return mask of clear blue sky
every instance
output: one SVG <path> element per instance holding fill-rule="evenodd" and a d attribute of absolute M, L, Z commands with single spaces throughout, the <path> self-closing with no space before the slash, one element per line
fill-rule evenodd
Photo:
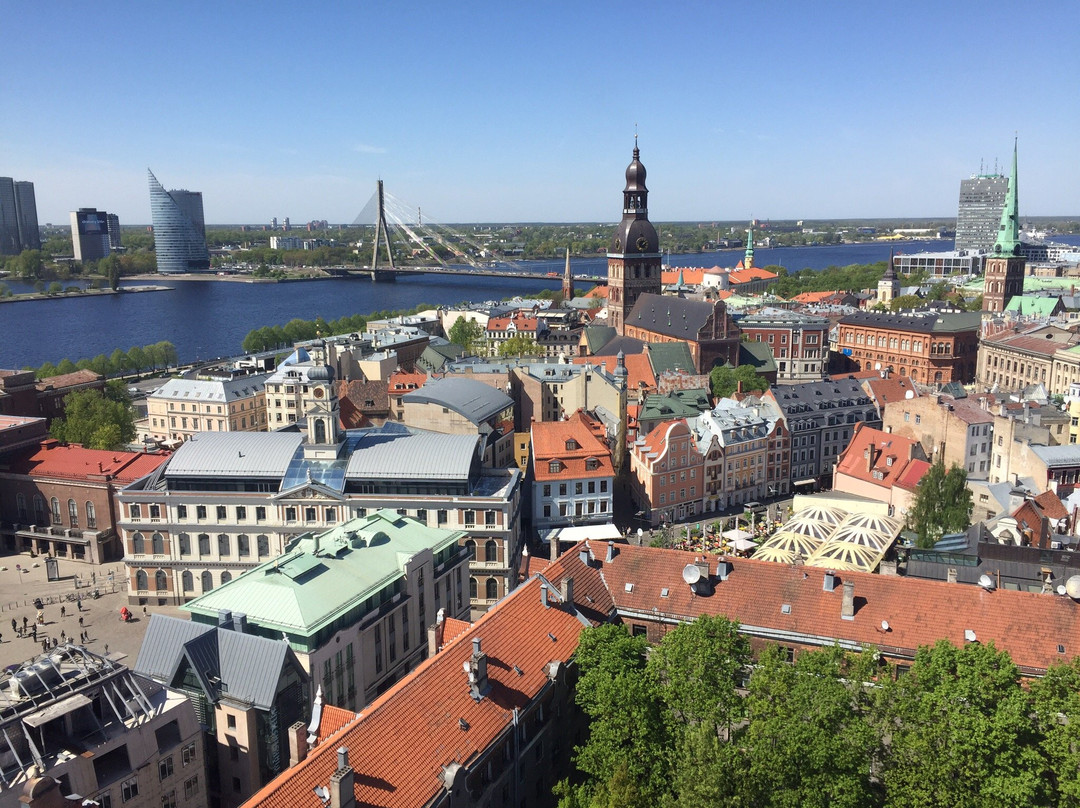
<path fill-rule="evenodd" d="M 145 2 L 62 3 L 0 0 L 0 175 L 35 181 L 40 222 L 66 222 L 68 211 L 84 205 L 107 209 L 131 224 L 150 222 L 146 169 L 150 166 L 165 186 L 203 191 L 207 223 L 264 222 L 272 216 L 349 222 L 360 212 L 381 176 L 389 192 L 437 221 L 616 221 L 624 176 L 637 124 L 654 220 L 955 216 L 960 180 L 997 160 L 1008 164 L 1014 132 L 1020 133 L 1020 214 L 1080 215 L 1080 103 L 1080 5 L 1074 0 L 1041 3 L 967 2 L 848 3 L 506 2 Z"/>

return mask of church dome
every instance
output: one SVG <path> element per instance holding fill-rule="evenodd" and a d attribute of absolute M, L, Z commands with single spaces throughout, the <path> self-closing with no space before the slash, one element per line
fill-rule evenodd
<path fill-rule="evenodd" d="M 646 175 L 646 170 L 640 160 L 639 149 L 635 146 L 631 163 L 627 167 L 625 175 L 626 179 L 626 191 L 632 191 L 647 190 L 645 185 Z"/>
<path fill-rule="evenodd" d="M 323 365 L 315 367 L 309 371 L 307 375 L 309 381 L 333 381 L 335 377 L 334 369 L 327 365 Z"/>

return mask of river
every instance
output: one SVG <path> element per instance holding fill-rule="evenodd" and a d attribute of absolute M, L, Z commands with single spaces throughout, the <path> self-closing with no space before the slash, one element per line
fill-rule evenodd
<path fill-rule="evenodd" d="M 542 289 L 558 287 L 556 281 L 455 276 L 413 275 L 386 284 L 357 279 L 334 279 L 276 284 L 250 284 L 231 281 L 175 281 L 163 276 L 156 280 L 124 282 L 123 286 L 156 285 L 172 286 L 172 291 L 0 304 L 0 369 L 77 359 L 167 340 L 175 345 L 182 362 L 237 354 L 248 331 L 266 325 L 282 325 L 294 318 L 331 320 L 346 315 L 392 309 L 408 309 L 420 304 L 451 306 L 464 301 L 498 300 L 517 295 L 527 297 Z M 804 268 L 817 269 L 887 260 L 891 247 L 883 242 L 832 246 L 755 249 L 755 265 L 777 264 L 795 271 Z M 691 267 L 734 266 L 741 257 L 741 250 L 669 256 L 670 265 Z M 571 259 L 575 274 L 599 275 L 607 273 L 605 256 Z M 904 241 L 891 246 L 905 252 L 950 250 L 952 241 Z M 517 262 L 514 266 L 542 275 L 563 270 L 563 260 Z M 5 281 L 15 292 L 32 291 L 31 286 L 15 281 Z"/>

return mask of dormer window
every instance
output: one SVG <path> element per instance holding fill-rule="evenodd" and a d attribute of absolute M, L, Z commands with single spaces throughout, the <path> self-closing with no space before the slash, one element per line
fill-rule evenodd
<path fill-rule="evenodd" d="M 585 465 L 587 470 L 591 471 L 595 470 L 599 468 L 599 462 L 597 458 L 590 457 L 586 459 Z"/>
<path fill-rule="evenodd" d="M 578 449 L 579 445 L 575 439 L 571 438 L 566 440 L 565 447 L 567 451 L 572 451 Z"/>
<path fill-rule="evenodd" d="M 549 463 L 549 473 L 556 474 L 560 472 L 561 468 L 561 464 L 559 460 L 554 460 Z"/>

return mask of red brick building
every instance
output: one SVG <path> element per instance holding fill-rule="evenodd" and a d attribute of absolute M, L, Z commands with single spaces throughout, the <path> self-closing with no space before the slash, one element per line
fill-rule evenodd
<path fill-rule="evenodd" d="M 52 439 L 44 439 L 37 447 L 6 455 L 0 461 L 0 544 L 6 552 L 31 552 L 93 563 L 122 559 L 123 551 L 115 526 L 117 515 L 114 492 L 151 473 L 168 458 L 168 454 L 121 452 L 86 449 L 77 445 L 65 446 Z"/>

